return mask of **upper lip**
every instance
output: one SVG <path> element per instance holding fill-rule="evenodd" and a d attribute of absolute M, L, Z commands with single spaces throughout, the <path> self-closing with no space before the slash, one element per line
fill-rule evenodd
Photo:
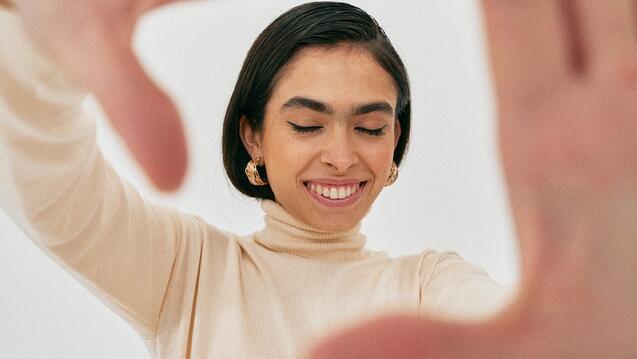
<path fill-rule="evenodd" d="M 318 179 L 313 179 L 304 181 L 304 183 L 309 183 L 327 185 L 351 185 L 358 184 L 362 182 L 366 182 L 366 180 L 348 178 L 344 179 L 322 178 L 316 178 Z"/>

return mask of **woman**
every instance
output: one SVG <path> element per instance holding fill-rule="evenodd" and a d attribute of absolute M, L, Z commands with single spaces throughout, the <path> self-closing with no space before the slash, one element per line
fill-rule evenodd
<path fill-rule="evenodd" d="M 81 109 L 84 92 L 61 76 L 55 67 L 26 49 L 3 69 L 5 93 L 21 94 L 15 99 L 8 95 L 2 130 L 11 177 L 17 196 L 9 205 L 19 205 L 32 238 L 126 320 L 142 335 L 153 356 L 170 358 L 183 357 L 297 357 L 327 331 L 379 313 L 443 314 L 474 318 L 494 310 L 503 294 L 484 272 L 451 253 L 426 252 L 396 259 L 364 249 L 365 237 L 359 233 L 359 224 L 382 189 L 394 182 L 409 139 L 410 115 L 410 93 L 406 69 L 381 28 L 367 13 L 348 4 L 324 2 L 301 5 L 280 16 L 259 36 L 246 59 L 226 113 L 223 138 L 224 163 L 232 183 L 246 195 L 261 199 L 267 226 L 261 231 L 244 238 L 221 231 L 194 217 L 148 203 L 132 188 L 120 180 L 95 147 L 94 124 Z M 112 116 L 126 107 L 115 95 L 103 99 Z M 94 75 L 81 83 L 101 94 Z M 117 72 L 112 70 L 107 81 L 117 80 Z M 136 92 L 121 93 L 128 102 Z M 16 34 L 21 36 L 16 24 L 8 24 Z M 70 69 L 80 65 L 60 60 Z"/>
<path fill-rule="evenodd" d="M 484 0 L 484 4 L 499 101 L 501 148 L 523 256 L 523 286 L 518 300 L 506 312 L 488 323 L 462 326 L 407 317 L 391 317 L 347 333 L 314 352 L 322 358 L 345 357 L 527 358 L 598 357 L 628 358 L 637 356 L 636 268 L 637 199 L 634 92 L 635 25 L 633 1 L 536 1 Z M 92 212 L 100 227 L 112 230 L 108 253 L 124 244 L 145 255 L 150 237 L 153 263 L 163 263 L 181 252 L 169 277 L 166 269 L 149 272 L 150 280 L 129 279 L 130 288 L 109 287 L 112 278 L 100 281 L 101 258 L 90 258 L 90 251 L 101 244 L 93 226 L 75 228 L 59 214 L 70 210 L 22 187 L 22 198 L 31 202 L 22 207 L 38 231 L 50 226 L 72 239 L 55 245 L 56 254 L 70 257 L 69 263 L 80 267 L 90 259 L 99 259 L 82 274 L 110 292 L 107 301 L 122 305 L 119 309 L 142 333 L 157 334 L 163 355 L 204 356 L 212 349 L 206 319 L 196 314 L 207 313 L 207 318 L 235 317 L 239 304 L 204 287 L 210 276 L 221 276 L 231 291 L 245 281 L 270 294 L 264 284 L 227 269 L 238 266 L 240 255 L 231 255 L 210 263 L 203 254 L 216 245 L 217 254 L 233 246 L 258 259 L 256 245 L 234 241 L 196 220 L 143 203 L 131 190 L 100 180 L 104 188 L 119 187 L 108 198 L 127 198 L 125 208 L 141 207 L 151 216 L 141 216 L 139 224 L 156 230 L 138 234 L 142 241 L 128 244 L 119 234 L 137 226 L 108 226 L 120 215 L 130 221 L 132 213 L 115 213 L 122 201 L 104 202 L 107 211 Z M 112 1 L 109 5 L 83 4 L 99 22 L 74 21 L 45 22 L 47 15 L 55 17 L 55 6 L 22 0 L 21 12 L 33 35 L 58 53 L 55 58 L 79 81 L 104 97 L 105 84 L 128 90 L 133 83 L 147 90 L 134 98 L 137 106 L 122 109 L 115 100 L 102 99 L 114 122 L 122 124 L 127 111 L 154 108 L 139 99 L 158 99 L 156 89 L 143 81 L 127 81 L 125 76 L 102 78 L 88 75 L 82 63 L 110 64 L 115 74 L 140 75 L 129 55 L 130 28 L 122 25 L 120 36 L 100 38 L 100 31 L 87 33 L 99 39 L 80 52 L 71 49 L 86 43 L 72 44 L 61 34 L 79 28 L 104 30 L 122 16 L 118 24 L 133 25 L 139 13 L 121 11 L 145 8 L 132 1 Z M 81 96 L 57 81 L 54 90 L 39 87 L 41 97 L 30 111 L 12 105 L 15 117 L 1 123 L 3 138 L 11 140 L 11 175 L 24 181 L 34 178 L 20 161 L 45 158 L 50 147 L 24 140 L 28 133 L 68 149 L 76 144 L 84 127 L 68 118 L 55 124 L 63 127 L 43 134 L 48 127 L 36 118 L 54 105 L 76 104 Z M 292 332 L 282 317 L 292 316 L 294 306 L 277 306 L 284 299 L 271 295 L 269 321 L 257 329 L 244 322 L 224 322 L 230 341 L 240 330 L 264 329 L 261 334 Z M 264 133 L 244 125 L 243 137 L 247 150 L 268 152 L 267 118 Z M 173 188 L 179 181 L 179 166 L 172 173 L 167 166 L 151 167 L 146 161 L 146 167 L 161 188 Z M 10 81 L 19 98 L 34 89 L 29 71 L 17 72 L 19 81 L 3 69 L 0 79 Z M 123 125 L 122 132 L 143 162 L 154 155 L 144 145 L 144 138 Z M 372 267 L 350 284 L 340 280 L 353 272 L 343 269 L 330 284 L 363 286 L 376 273 Z M 255 339 L 243 354 L 272 355 L 272 344 Z M 273 202 L 264 202 L 272 223 L 292 224 Z M 208 233 L 221 240 L 179 241 L 168 251 L 164 241 L 175 236 L 196 238 Z M 275 264 L 274 256 L 270 262 L 252 261 L 241 274 Z M 128 290 L 147 295 L 137 301 L 122 301 Z M 90 234 L 81 252 L 72 234 Z M 339 308 L 346 312 L 356 297 L 340 297 Z M 242 305 L 254 299 L 252 291 L 235 295 Z M 52 188 L 75 188 L 51 175 Z M 53 169 L 57 174 L 77 173 L 77 168 L 61 166 Z M 169 292 L 164 303 L 154 302 L 167 283 Z M 170 218 L 157 232 L 152 219 L 159 217 Z M 56 221 L 41 216 L 43 208 L 61 217 Z M 375 166 L 368 165 L 371 184 L 377 186 Z M 112 259 L 123 266 L 135 266 L 128 257 Z M 182 308 L 193 315 L 185 318 L 167 308 Z M 76 151 L 60 151 L 69 162 L 79 155 Z M 88 167 L 105 169 L 93 151 L 95 157 Z M 311 276 L 305 290 L 325 277 Z M 76 112 L 55 112 L 56 117 L 75 117 Z M 72 185 L 80 184 L 93 174 L 89 170 Z M 73 193 L 94 200 L 95 192 Z M 291 343 L 281 350 L 291 353 L 298 343 Z M 386 268 L 409 268 L 395 261 Z M 46 31 L 36 25 L 48 24 L 57 31 Z M 52 244 L 56 239 L 46 235 L 41 243 Z M 315 274 L 328 270 L 317 262 Z M 338 131 L 323 124 L 317 131 Z M 274 272 L 266 283 L 277 283 Z M 294 286 L 295 275 L 284 282 Z M 334 55 L 334 51 L 321 51 L 323 56 Z M 42 173 L 53 168 L 41 164 Z M 194 299 L 211 298 L 212 304 Z M 379 284 L 389 277 L 377 276 Z M 6 60 L 3 65 L 21 66 Z M 343 61 L 356 52 L 348 51 Z M 227 309 L 216 313 L 212 307 Z M 250 312 L 258 316 L 260 307 Z M 171 137 L 179 144 L 179 135 Z"/>

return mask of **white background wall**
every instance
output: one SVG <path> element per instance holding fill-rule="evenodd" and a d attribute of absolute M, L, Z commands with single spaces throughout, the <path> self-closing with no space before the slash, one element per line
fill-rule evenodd
<path fill-rule="evenodd" d="M 517 256 L 497 154 L 493 102 L 489 81 L 478 6 L 475 1 L 457 0 L 395 1 L 367 0 L 353 2 L 377 18 L 402 56 L 410 73 L 413 87 L 413 130 L 411 147 L 396 184 L 383 192 L 362 226 L 370 248 L 385 251 L 394 256 L 417 253 L 426 248 L 458 251 L 466 258 L 484 267 L 499 281 L 508 283 L 517 281 Z M 187 3 L 155 13 L 145 19 L 137 34 L 136 45 L 147 67 L 177 99 L 188 129 L 192 163 L 185 187 L 177 196 L 163 196 L 153 191 L 105 122 L 100 118 L 100 142 L 104 151 L 121 173 L 149 197 L 201 216 L 221 228 L 243 234 L 259 229 L 263 223 L 257 202 L 238 195 L 225 179 L 220 152 L 220 135 L 224 111 L 243 59 L 251 43 L 262 29 L 278 15 L 301 1 L 227 1 Z M 148 358 L 142 343 L 130 328 L 37 249 L 0 210 L 0 358 Z"/>

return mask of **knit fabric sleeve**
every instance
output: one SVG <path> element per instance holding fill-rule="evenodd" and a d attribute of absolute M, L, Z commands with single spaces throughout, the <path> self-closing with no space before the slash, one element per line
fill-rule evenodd
<path fill-rule="evenodd" d="M 170 283 L 173 264 L 179 255 L 184 257 L 184 237 L 193 241 L 201 237 L 201 224 L 197 219 L 183 215 L 171 209 L 152 204 L 140 197 L 136 190 L 119 177 L 105 160 L 96 144 L 96 123 L 84 108 L 86 93 L 67 79 L 54 64 L 34 48 L 24 34 L 19 19 L 15 14 L 0 7 L 0 127 L 0 199 L 4 210 L 40 248 L 123 318 L 141 335 L 149 338 L 156 331 L 163 300 Z M 196 248 L 191 241 L 187 248 Z"/>
<path fill-rule="evenodd" d="M 420 298 L 421 312 L 426 315 L 441 316 L 449 319 L 468 320 L 477 320 L 485 318 L 496 313 L 510 301 L 514 292 L 514 287 L 501 285 L 491 279 L 485 270 L 465 260 L 454 252 L 426 252 L 422 260 L 421 267 L 421 293 Z"/>

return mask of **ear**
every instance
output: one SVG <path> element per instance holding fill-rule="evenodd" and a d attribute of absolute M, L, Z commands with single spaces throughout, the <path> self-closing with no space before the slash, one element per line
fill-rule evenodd
<path fill-rule="evenodd" d="M 395 121 L 394 134 L 394 141 L 395 139 L 394 148 L 398 147 L 397 146 L 400 138 L 401 132 L 401 126 L 399 120 L 397 120 Z"/>
<path fill-rule="evenodd" d="M 241 140 L 244 146 L 252 158 L 254 159 L 262 156 L 261 149 L 261 132 L 254 130 L 250 124 L 248 119 L 243 115 L 240 120 L 240 134 Z"/>

